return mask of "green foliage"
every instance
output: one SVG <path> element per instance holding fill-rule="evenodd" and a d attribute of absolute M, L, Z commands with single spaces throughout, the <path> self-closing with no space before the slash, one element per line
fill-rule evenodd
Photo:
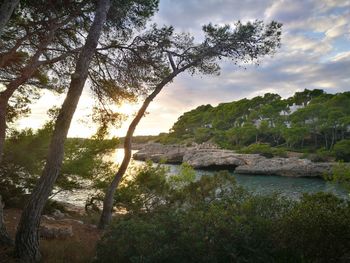
<path fill-rule="evenodd" d="M 148 162 L 143 166 L 137 168 L 133 175 L 130 175 L 124 178 L 114 197 L 115 206 L 121 209 L 135 213 L 145 210 L 149 210 L 160 205 L 162 197 L 167 193 L 167 191 L 170 187 L 166 179 L 167 169 L 161 166 L 162 165 L 153 166 L 152 162 Z"/>
<path fill-rule="evenodd" d="M 168 178 L 168 181 L 171 187 L 174 188 L 180 189 L 184 187 L 195 180 L 196 176 L 196 173 L 194 169 L 187 163 L 182 163 L 178 174 L 172 175 Z"/>
<path fill-rule="evenodd" d="M 330 180 L 336 183 L 340 183 L 343 187 L 347 189 L 350 194 L 350 167 L 349 165 L 342 162 L 339 162 L 337 165 L 333 166 L 332 171 L 333 172 L 329 175 L 326 175 L 325 178 L 326 180 Z"/>
<path fill-rule="evenodd" d="M 208 128 L 196 128 L 194 132 L 194 139 L 196 143 L 202 143 L 208 141 L 212 136 L 212 131 Z"/>
<path fill-rule="evenodd" d="M 334 153 L 330 151 L 323 148 L 322 148 L 320 149 L 319 149 L 314 152 L 308 152 L 303 154 L 302 157 L 310 160 L 314 162 L 327 162 L 334 161 Z"/>
<path fill-rule="evenodd" d="M 139 209 L 143 206 L 130 207 L 129 213 L 118 218 L 104 235 L 97 247 L 97 254 L 95 262 L 346 262 L 350 254 L 350 203 L 329 194 L 304 195 L 299 201 L 287 199 L 279 195 L 258 196 L 252 195 L 236 185 L 234 177 L 226 173 L 220 173 L 213 176 L 204 176 L 200 179 L 185 185 L 180 189 L 168 187 L 166 177 L 160 167 L 147 166 L 133 181 L 127 183 L 133 185 L 128 189 L 136 189 L 138 199 L 148 200 L 148 209 Z M 128 193 L 127 186 L 122 186 L 123 195 Z M 151 197 L 158 202 L 150 202 Z M 156 181 L 152 176 L 159 177 Z M 129 195 L 134 196 L 135 192 Z"/>
<path fill-rule="evenodd" d="M 177 143 L 182 142 L 195 141 L 199 143 L 207 141 L 212 141 L 224 148 L 233 149 L 239 149 L 254 143 L 266 143 L 274 147 L 285 144 L 289 149 L 299 151 L 307 149 L 311 153 L 318 151 L 319 160 L 328 160 L 334 147 L 341 141 L 350 137 L 349 127 L 350 123 L 350 93 L 327 94 L 321 90 L 306 90 L 298 92 L 290 98 L 282 99 L 279 95 L 268 93 L 263 96 L 258 96 L 251 99 L 244 99 L 228 103 L 223 103 L 215 107 L 204 105 L 183 114 L 173 126 L 168 136 L 163 136 L 162 142 L 172 142 Z M 342 158 L 347 158 L 348 154 L 345 150 L 350 149 L 344 141 L 344 146 L 339 145 L 335 150 L 339 151 L 339 155 L 343 154 Z"/>
<path fill-rule="evenodd" d="M 349 249 L 350 245 L 348 237 L 350 236 L 350 205 L 349 201 L 340 199 L 330 194 L 319 193 L 312 195 L 306 195 L 290 210 L 283 217 L 278 227 L 279 232 L 278 235 L 281 247 L 288 253 L 287 255 L 298 260 L 297 262 L 345 262 L 349 259 L 350 253 Z"/>
<path fill-rule="evenodd" d="M 178 122 L 176 122 L 172 128 L 173 133 L 174 131 L 174 136 L 179 137 L 180 137 L 185 134 L 194 134 L 196 128 L 201 125 L 205 123 L 208 119 L 208 114 L 213 107 L 210 105 L 204 105 L 198 107 L 190 112 L 186 113 L 179 118 Z"/>
<path fill-rule="evenodd" d="M 259 144 L 252 144 L 239 150 L 240 153 L 251 154 L 259 154 L 268 158 L 271 158 L 275 156 L 283 157 L 287 157 L 287 154 L 285 150 L 281 148 L 274 148 L 267 144 L 257 143 Z"/>
<path fill-rule="evenodd" d="M 12 133 L 5 142 L 4 158 L 0 169 L 0 191 L 7 204 L 11 206 L 21 206 L 27 193 L 32 190 L 44 166 L 46 157 L 53 128 L 53 124 L 49 122 L 42 128 L 34 132 L 30 129 L 21 131 L 12 131 Z M 102 157 L 109 154 L 113 151 L 119 142 L 115 139 L 108 140 L 88 139 L 80 139 L 68 138 L 65 144 L 65 155 L 61 173 L 55 187 L 54 194 L 58 191 L 66 191 L 83 188 L 90 187 L 86 182 L 96 180 L 100 178 L 108 178 L 112 172 L 113 164 Z"/>
<path fill-rule="evenodd" d="M 26 88 L 20 87 L 18 91 L 14 93 L 14 94 L 9 100 L 6 116 L 7 123 L 8 125 L 12 125 L 15 121 L 22 117 L 24 117 L 28 114 L 30 113 L 30 109 L 29 105 L 36 101 L 40 97 L 40 93 L 39 93 L 37 88 L 32 86 Z"/>
<path fill-rule="evenodd" d="M 137 168 L 133 175 L 129 175 L 123 180 L 114 197 L 116 207 L 120 209 L 128 211 L 131 213 L 142 213 L 146 211 L 151 211 L 157 208 L 170 205 L 176 202 L 178 206 L 188 205 L 188 201 L 195 203 L 199 201 L 204 196 L 208 198 L 215 199 L 218 195 L 222 196 L 232 191 L 232 186 L 236 187 L 234 178 L 225 172 L 218 173 L 215 177 L 203 176 L 200 181 L 195 181 L 195 173 L 192 167 L 187 164 L 183 164 L 178 174 L 169 174 L 167 169 L 160 165 L 153 165 L 152 162 L 148 162 L 143 166 Z M 221 193 L 217 193 L 217 189 L 221 189 Z"/>
<path fill-rule="evenodd" d="M 334 145 L 334 149 L 333 150 L 335 155 L 337 159 L 338 160 L 342 160 L 346 162 L 349 162 L 350 160 L 350 139 L 346 139 L 348 140 L 342 140 L 338 142 Z"/>

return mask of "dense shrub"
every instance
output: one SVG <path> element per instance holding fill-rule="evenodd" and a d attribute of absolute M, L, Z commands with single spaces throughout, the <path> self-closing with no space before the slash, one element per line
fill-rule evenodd
<path fill-rule="evenodd" d="M 208 141 L 213 136 L 213 132 L 208 128 L 206 128 L 200 127 L 196 129 L 194 133 L 194 139 L 196 143 L 202 143 Z"/>
<path fill-rule="evenodd" d="M 313 162 L 327 162 L 334 161 L 334 155 L 332 151 L 324 149 L 320 149 L 315 152 L 307 152 L 302 155 L 301 158 L 310 160 Z"/>
<path fill-rule="evenodd" d="M 329 194 L 304 195 L 299 201 L 293 201 L 274 194 L 266 196 L 258 196 L 252 195 L 236 185 L 233 177 L 225 173 L 221 173 L 211 177 L 205 175 L 199 180 L 191 183 L 183 184 L 181 188 L 173 187 L 171 180 L 165 177 L 160 181 L 159 185 L 154 185 L 157 181 L 142 181 L 146 186 L 136 194 L 140 198 L 151 198 L 147 194 L 152 193 L 152 197 L 159 201 L 152 209 L 141 209 L 139 205 L 131 212 L 115 221 L 111 227 L 105 234 L 97 247 L 96 262 L 347 262 L 350 257 L 350 203 Z M 122 190 L 127 191 L 128 186 L 124 185 Z M 132 188 L 137 188 L 137 182 Z M 146 178 L 144 173 L 141 177 Z"/>
<path fill-rule="evenodd" d="M 338 142 L 334 145 L 334 149 L 333 150 L 335 155 L 337 159 L 337 160 L 341 160 L 346 162 L 350 162 L 350 141 L 349 139 L 347 140 L 342 140 Z"/>
<path fill-rule="evenodd" d="M 349 262 L 350 256 L 350 202 L 342 200 L 330 194 L 319 193 L 312 195 L 305 195 L 291 210 L 284 214 L 282 220 L 278 225 L 277 240 L 280 242 L 281 250 L 286 251 L 290 257 L 295 257 L 296 262 Z"/>
<path fill-rule="evenodd" d="M 324 179 L 332 181 L 336 183 L 339 183 L 346 189 L 350 192 L 350 165 L 349 163 L 339 162 L 337 165 L 333 166 L 331 173 L 332 174 L 326 174 Z"/>
<path fill-rule="evenodd" d="M 262 143 L 255 143 L 257 144 L 252 144 L 239 150 L 240 153 L 251 154 L 259 154 L 265 157 L 270 158 L 274 157 L 275 156 L 283 157 L 287 157 L 287 153 L 284 149 L 280 148 L 276 148 L 272 147 L 268 144 Z"/>

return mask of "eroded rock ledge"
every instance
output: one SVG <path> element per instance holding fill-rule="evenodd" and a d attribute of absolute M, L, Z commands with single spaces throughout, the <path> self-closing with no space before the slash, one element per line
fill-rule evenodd
<path fill-rule="evenodd" d="M 144 145 L 138 152 L 133 155 L 133 159 L 142 161 L 149 160 L 159 163 L 162 159 L 165 163 L 176 164 L 186 162 L 196 169 L 213 169 L 211 168 L 222 169 L 235 170 L 236 173 L 243 174 L 273 175 L 295 177 L 322 177 L 323 174 L 331 171 L 332 167 L 336 163 L 315 163 L 306 159 L 300 159 L 295 157 L 291 158 L 282 158 L 276 157 L 272 158 L 268 158 L 255 154 L 239 154 L 233 151 L 204 146 L 188 147 L 177 145 L 164 145 L 156 143 L 150 143 Z"/>

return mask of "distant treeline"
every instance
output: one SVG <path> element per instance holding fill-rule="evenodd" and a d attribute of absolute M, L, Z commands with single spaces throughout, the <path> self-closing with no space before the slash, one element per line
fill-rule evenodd
<path fill-rule="evenodd" d="M 134 136 L 132 141 L 134 145 L 135 144 L 142 144 L 150 142 L 159 140 L 159 135 L 141 135 L 139 136 Z M 69 142 L 81 143 L 95 141 L 95 139 L 89 138 L 77 138 L 71 137 L 66 139 Z M 105 139 L 103 140 L 106 141 L 117 141 L 117 146 L 115 147 L 123 147 L 123 145 L 125 137 L 119 137 L 121 138 Z"/>
<path fill-rule="evenodd" d="M 321 89 L 310 90 L 306 89 L 302 92 L 296 92 L 291 98 L 283 99 L 277 94 L 268 93 L 263 96 L 258 96 L 251 99 L 244 99 L 227 103 L 222 103 L 215 107 L 208 105 L 203 105 L 183 114 L 173 126 L 169 134 L 162 136 L 161 141 L 165 143 L 201 143 L 209 141 L 215 143 L 224 148 L 237 149 L 256 143 L 266 143 L 272 146 L 282 146 L 297 150 L 306 148 L 314 150 L 320 149 L 331 150 L 338 141 L 350 139 L 350 92 L 328 94 Z"/>
<path fill-rule="evenodd" d="M 159 139 L 159 135 L 141 135 L 139 136 L 133 136 L 133 137 L 132 141 L 133 145 L 140 144 L 149 143 L 147 142 L 156 141 Z M 119 138 L 120 143 L 120 147 L 123 147 L 123 145 L 125 137 L 120 137 L 122 138 Z"/>

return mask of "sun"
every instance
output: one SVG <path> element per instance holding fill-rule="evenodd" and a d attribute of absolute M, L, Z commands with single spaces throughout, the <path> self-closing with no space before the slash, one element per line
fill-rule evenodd
<path fill-rule="evenodd" d="M 137 111 L 140 106 L 140 104 L 134 103 L 133 104 L 129 103 L 123 103 L 123 104 L 117 107 L 116 108 L 116 112 L 118 112 L 124 114 L 128 116 L 134 115 Z"/>

